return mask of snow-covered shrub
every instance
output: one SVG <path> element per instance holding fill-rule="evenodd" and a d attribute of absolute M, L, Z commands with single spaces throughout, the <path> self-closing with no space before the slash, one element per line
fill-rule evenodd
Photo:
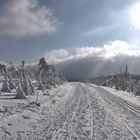
<path fill-rule="evenodd" d="M 40 82 L 39 81 L 38 88 L 36 89 L 40 90 L 44 90 L 45 89 L 43 84 Z"/>
<path fill-rule="evenodd" d="M 25 66 L 25 62 L 23 59 L 21 67 L 20 78 L 21 86 L 22 88 L 25 93 L 25 95 L 34 95 L 35 94 L 35 90 L 30 78 L 26 72 L 25 69 L 24 64 Z"/>
<path fill-rule="evenodd" d="M 35 95 L 35 88 L 33 84 L 32 85 L 32 81 L 30 77 L 28 77 L 28 80 L 30 89 L 30 93 L 31 95 Z"/>
<path fill-rule="evenodd" d="M 16 88 L 11 75 L 10 72 L 8 76 L 9 78 L 9 82 L 8 80 L 10 90 L 12 90 Z"/>
<path fill-rule="evenodd" d="M 139 76 L 135 76 L 131 74 L 128 73 L 128 68 L 126 65 L 124 72 L 121 72 L 121 73 L 110 76 L 104 76 L 98 77 L 94 79 L 90 80 L 91 83 L 104 86 L 113 87 L 116 89 L 130 92 L 134 93 L 135 95 L 139 95 L 140 97 L 140 80 Z"/>
<path fill-rule="evenodd" d="M 30 95 L 30 90 L 29 83 L 27 77 L 24 77 L 23 80 L 22 84 L 22 88 L 25 93 L 25 95 Z"/>
<path fill-rule="evenodd" d="M 26 99 L 25 93 L 22 88 L 20 83 L 18 83 L 18 87 L 16 91 L 17 94 L 16 94 L 15 98 L 18 99 Z"/>
<path fill-rule="evenodd" d="M 7 78 L 6 74 L 5 76 L 4 83 L 3 83 L 1 91 L 4 92 L 11 92 Z"/>

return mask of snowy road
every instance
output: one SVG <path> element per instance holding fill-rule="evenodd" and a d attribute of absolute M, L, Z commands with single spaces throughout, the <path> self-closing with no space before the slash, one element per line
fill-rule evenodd
<path fill-rule="evenodd" d="M 120 98 L 110 93 L 103 88 L 88 84 L 80 83 L 69 83 L 64 86 L 60 88 L 54 94 L 51 99 L 44 103 L 37 113 L 39 114 L 39 120 L 28 124 L 28 130 L 17 131 L 17 130 L 13 131 L 11 135 L 4 133 L 3 138 L 12 140 L 13 139 L 18 139 L 23 140 L 21 139 L 38 140 L 140 140 L 140 107 L 127 102 Z M 5 128 L 9 133 L 9 130 L 10 125 L 9 127 Z"/>

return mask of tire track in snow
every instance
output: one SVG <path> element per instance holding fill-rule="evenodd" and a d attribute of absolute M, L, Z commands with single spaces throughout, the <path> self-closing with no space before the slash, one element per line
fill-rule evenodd
<path fill-rule="evenodd" d="M 67 128 L 70 123 L 72 123 L 73 120 L 72 119 L 73 116 L 72 115 L 73 113 L 74 117 L 78 109 L 80 102 L 81 95 L 79 91 L 79 88 L 75 90 L 73 102 L 72 100 L 71 104 L 67 104 L 69 105 L 69 108 L 65 108 L 65 110 L 67 110 L 65 114 L 64 115 L 66 119 L 65 120 L 60 127 L 59 126 L 57 130 L 53 132 L 54 135 L 52 137 L 53 140 L 61 138 L 62 139 L 66 139 L 68 137 L 72 137 L 71 132 L 69 136 L 69 132 L 68 132 L 69 130 Z M 77 137 L 78 138 L 77 134 L 75 133 L 76 136 L 75 135 L 75 139 Z M 73 131 L 72 129 L 71 131 Z"/>
<path fill-rule="evenodd" d="M 113 98 L 116 97 L 107 91 L 99 87 L 96 89 L 99 90 L 101 92 L 106 94 L 108 98 L 109 97 L 112 101 L 116 102 L 121 105 L 125 108 L 132 112 L 133 113 L 138 114 L 136 115 L 140 116 L 140 111 L 136 106 L 135 108 L 132 104 L 131 106 L 130 103 L 128 103 L 122 99 L 118 98 L 120 97 Z M 126 122 L 127 119 L 126 118 L 122 116 L 122 118 L 124 121 L 124 125 L 129 132 L 133 134 L 134 138 L 136 138 L 138 140 L 140 139 L 140 131 L 135 127 L 136 128 L 131 128 L 128 124 L 127 120 Z"/>
<path fill-rule="evenodd" d="M 75 107 L 78 102 L 79 98 L 79 94 L 77 95 L 76 96 L 75 91 L 70 91 L 65 94 L 72 94 L 72 96 L 70 97 L 68 96 L 66 100 L 67 101 L 61 102 L 59 103 L 61 104 L 57 104 L 55 109 L 51 108 L 54 110 L 46 110 L 45 113 L 47 113 L 46 115 L 44 114 L 42 119 L 38 125 L 35 129 L 37 129 L 32 133 L 31 135 L 30 133 L 31 137 L 35 137 L 32 139 L 37 139 L 39 136 L 39 138 L 42 137 L 42 139 L 45 138 L 48 140 L 55 139 L 55 137 L 57 133 L 62 128 L 69 117 L 70 112 L 73 110 L 74 110 Z M 62 137 L 62 132 L 57 134 L 61 134 L 61 138 L 60 138 L 61 140 L 63 136 Z M 39 127 L 38 129 L 36 128 Z M 64 131 L 63 135 L 64 133 L 65 133 Z"/>
<path fill-rule="evenodd" d="M 107 91 L 103 89 L 98 87 L 97 89 L 101 92 L 103 92 L 107 94 L 109 94 L 109 96 L 111 96 L 113 101 L 117 102 L 122 105 L 126 108 L 140 116 L 140 108 L 136 107 L 135 107 L 131 104 L 127 102 L 122 99 L 121 99 L 118 97 L 115 98 L 115 100 L 113 95 L 110 95 L 112 94 Z"/>
<path fill-rule="evenodd" d="M 93 86 L 89 84 L 88 85 L 88 86 L 95 90 L 96 90 L 96 91 L 98 94 L 98 96 L 101 96 L 103 100 L 105 100 L 106 103 L 113 104 L 111 103 L 118 105 L 120 104 L 122 106 L 118 108 L 123 109 L 125 108 L 125 111 L 128 110 L 130 111 L 128 112 L 129 111 L 125 112 L 126 114 L 127 112 L 127 117 L 128 117 L 131 115 L 129 114 L 128 113 L 132 112 L 131 113 L 133 114 L 134 112 L 134 114 L 139 116 L 139 113 L 135 111 L 138 110 L 136 111 L 140 110 L 138 108 L 133 106 L 126 102 L 114 95 L 113 95 L 107 91 L 103 89 L 100 87 L 95 87 L 93 84 Z M 119 114 L 116 114 L 118 117 L 117 119 L 122 119 L 119 121 L 123 122 L 120 124 L 127 129 L 133 137 L 132 138 L 136 140 L 139 140 L 140 138 L 140 133 L 139 128 L 133 127 L 130 126 L 128 121 L 125 120 L 127 120 L 123 113 L 125 113 L 123 111 L 121 115 L 120 113 L 120 116 L 117 115 Z M 132 119 L 132 121 L 136 121 L 134 119 L 130 118 L 128 120 L 130 121 Z M 117 107 L 116 109 L 118 109 Z"/>
<path fill-rule="evenodd" d="M 23 135 L 22 136 L 23 139 L 27 139 L 24 136 L 31 140 L 39 140 L 37 139 L 48 140 L 120 140 L 129 139 L 136 140 L 138 139 L 137 134 L 132 131 L 129 130 L 130 127 L 127 124 L 127 120 L 124 120 L 127 118 L 121 118 L 122 123 L 120 123 L 118 119 L 115 119 L 119 116 L 114 116 L 110 113 L 114 110 L 106 110 L 108 109 L 107 104 L 108 106 L 110 102 L 115 102 L 117 105 L 118 103 L 109 98 L 107 94 L 103 94 L 94 87 L 93 86 L 91 87 L 86 84 L 80 83 L 69 83 L 66 88 L 63 88 L 61 92 L 65 95 L 65 97 L 61 96 L 57 98 L 56 96 L 52 98 L 57 100 L 59 101 L 54 104 L 50 103 L 49 102 L 50 106 L 44 104 L 44 110 L 42 111 L 42 115 L 40 120 L 33 126 L 32 124 L 32 130 L 27 132 L 25 131 Z"/>
<path fill-rule="evenodd" d="M 87 106 L 87 99 L 85 95 L 86 95 L 86 94 L 80 84 L 79 84 L 75 93 L 75 96 L 79 95 L 79 100 L 76 105 L 68 114 L 69 114 L 66 121 L 64 122 L 62 127 L 58 130 L 54 137 L 52 137 L 53 140 L 57 139 L 61 139 L 61 140 L 65 139 L 69 139 L 71 140 L 75 139 L 80 140 L 90 140 L 90 139 L 89 135 L 85 132 L 83 131 L 82 127 L 85 126 L 84 119 L 85 121 L 84 115 L 85 117 Z M 62 132 L 64 132 L 64 136 L 63 134 Z M 68 130 L 67 131 L 67 132 L 64 131 Z"/>

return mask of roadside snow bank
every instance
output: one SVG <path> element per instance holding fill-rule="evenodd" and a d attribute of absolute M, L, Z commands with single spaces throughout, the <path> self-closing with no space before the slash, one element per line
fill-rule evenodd
<path fill-rule="evenodd" d="M 101 87 L 112 94 L 121 98 L 127 101 L 132 103 L 133 104 L 137 106 L 140 106 L 140 96 L 136 96 L 132 93 L 131 92 L 123 91 L 108 87 L 100 86 Z M 94 86 L 96 86 L 95 84 Z"/>

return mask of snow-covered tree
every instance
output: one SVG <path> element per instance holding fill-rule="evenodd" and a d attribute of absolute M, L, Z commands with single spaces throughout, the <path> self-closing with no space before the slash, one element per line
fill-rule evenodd
<path fill-rule="evenodd" d="M 42 76 L 44 72 L 47 65 L 47 64 L 44 57 L 43 57 L 39 60 L 38 69 L 39 69 L 38 80 L 39 81 L 38 90 L 44 90 L 45 87 L 44 86 L 42 82 Z"/>
<path fill-rule="evenodd" d="M 31 95 L 35 95 L 35 88 L 33 84 L 32 85 L 32 81 L 30 77 L 28 77 L 28 80 L 30 89 L 30 93 Z"/>
<path fill-rule="evenodd" d="M 4 92 L 11 92 L 8 81 L 7 76 L 7 71 L 5 67 L 5 71 L 4 76 L 5 77 L 4 82 L 2 86 L 2 87 L 1 91 Z"/>
<path fill-rule="evenodd" d="M 44 88 L 49 89 L 53 86 L 56 87 L 56 85 L 62 84 L 62 76 L 58 73 L 60 72 L 56 71 L 54 64 L 52 65 L 48 65 L 44 57 L 42 57 L 39 61 L 38 67 L 39 71 L 39 79 L 38 77 L 39 81 L 39 85 L 38 89 Z"/>
<path fill-rule="evenodd" d="M 6 73 L 6 65 L 2 64 L 0 64 L 0 73 L 3 75 L 7 74 Z"/>
<path fill-rule="evenodd" d="M 25 95 L 34 95 L 35 93 L 34 87 L 32 83 L 30 78 L 29 77 L 26 73 L 25 68 L 25 62 L 23 59 L 20 72 L 20 78 L 21 86 L 22 88 L 25 93 Z"/>
<path fill-rule="evenodd" d="M 12 77 L 10 73 L 8 74 L 9 82 L 8 80 L 10 90 L 12 90 L 16 88 Z"/>
<path fill-rule="evenodd" d="M 20 81 L 19 83 L 18 81 L 18 87 L 16 91 L 17 93 L 15 97 L 17 99 L 26 99 L 25 93 L 22 88 L 21 85 Z"/>

